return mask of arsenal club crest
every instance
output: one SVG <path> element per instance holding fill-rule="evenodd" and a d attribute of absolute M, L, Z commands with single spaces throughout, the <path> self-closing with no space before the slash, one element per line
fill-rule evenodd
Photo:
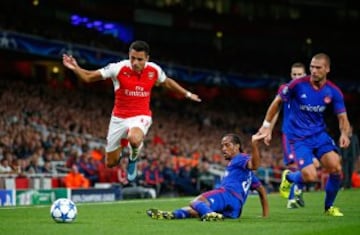
<path fill-rule="evenodd" d="M 148 74 L 148 78 L 151 80 L 154 78 L 155 74 L 154 72 L 149 72 Z"/>

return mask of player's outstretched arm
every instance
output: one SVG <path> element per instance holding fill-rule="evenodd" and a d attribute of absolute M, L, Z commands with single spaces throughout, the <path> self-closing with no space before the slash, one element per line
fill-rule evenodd
<path fill-rule="evenodd" d="M 180 94 L 181 94 L 188 99 L 198 102 L 201 102 L 201 100 L 197 94 L 192 93 L 189 91 L 185 89 L 181 86 L 174 80 L 173 79 L 168 77 L 161 85 L 165 87 L 165 88 L 176 92 Z"/>
<path fill-rule="evenodd" d="M 276 115 L 276 114 L 280 112 L 280 108 L 282 103 L 282 100 L 280 96 L 278 94 L 274 99 L 270 105 L 268 109 L 262 125 L 261 127 L 260 127 L 258 132 L 262 134 L 265 134 L 265 136 L 269 136 L 270 135 L 272 130 L 271 127 L 271 123 L 274 118 Z M 269 145 L 269 142 L 268 142 L 264 139 L 265 144 Z"/>
<path fill-rule="evenodd" d="M 73 56 L 65 54 L 63 54 L 63 65 L 67 68 L 73 71 L 82 81 L 87 82 L 93 82 L 97 81 L 102 80 L 102 77 L 100 71 L 96 70 L 88 70 L 81 68 L 78 64 L 76 60 Z"/>
<path fill-rule="evenodd" d="M 278 119 L 280 111 L 278 111 L 273 118 L 270 124 L 270 131 L 269 135 L 264 138 L 264 142 L 266 145 L 270 145 L 270 143 L 272 139 L 272 133 Z"/>
<path fill-rule="evenodd" d="M 268 217 L 269 215 L 269 205 L 266 191 L 265 187 L 261 184 L 260 186 L 256 188 L 256 190 L 258 193 L 260 201 L 262 208 L 262 217 Z"/>

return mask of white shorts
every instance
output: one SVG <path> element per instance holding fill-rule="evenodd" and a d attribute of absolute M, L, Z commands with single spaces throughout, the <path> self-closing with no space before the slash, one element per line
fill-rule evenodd
<path fill-rule="evenodd" d="M 117 149 L 121 146 L 121 139 L 127 138 L 129 130 L 134 127 L 138 127 L 143 131 L 144 135 L 146 135 L 152 123 L 152 118 L 149 116 L 143 115 L 139 115 L 141 116 L 137 116 L 128 118 L 120 118 L 113 116 L 112 116 L 110 120 L 107 138 L 106 152 L 111 152 Z"/>

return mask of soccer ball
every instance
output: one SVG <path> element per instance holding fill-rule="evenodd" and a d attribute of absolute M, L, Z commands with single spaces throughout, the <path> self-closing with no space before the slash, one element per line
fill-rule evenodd
<path fill-rule="evenodd" d="M 53 219 L 55 222 L 64 223 L 68 223 L 72 222 L 76 219 L 77 213 L 77 208 L 74 202 L 69 199 L 65 198 L 60 198 L 55 201 L 52 205 L 50 209 L 50 214 Z"/>

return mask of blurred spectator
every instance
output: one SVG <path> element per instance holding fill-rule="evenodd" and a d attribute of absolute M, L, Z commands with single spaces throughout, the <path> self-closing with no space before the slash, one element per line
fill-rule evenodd
<path fill-rule="evenodd" d="M 204 161 L 199 164 L 198 169 L 199 169 L 197 183 L 197 189 L 200 193 L 202 192 L 209 191 L 213 189 L 214 189 L 215 183 L 215 176 L 209 172 L 209 169 L 210 165 L 208 161 Z"/>
<path fill-rule="evenodd" d="M 123 158 L 120 160 L 120 164 L 114 169 L 116 170 L 117 182 L 119 182 L 121 185 L 126 186 L 130 183 L 129 182 L 127 178 L 127 158 Z"/>
<path fill-rule="evenodd" d="M 63 181 L 65 185 L 66 188 L 74 188 L 72 189 L 79 188 L 89 188 L 90 184 L 90 182 L 84 175 L 80 173 L 76 164 L 73 164 L 70 172 L 64 177 Z"/>
<path fill-rule="evenodd" d="M 12 168 L 9 164 L 9 163 L 8 159 L 4 158 L 2 160 L 1 158 L 0 165 L 0 173 L 12 173 L 14 172 Z"/>
<path fill-rule="evenodd" d="M 192 168 L 190 164 L 186 164 L 180 168 L 179 171 L 178 175 L 176 179 L 176 185 L 177 187 L 183 195 L 188 195 L 186 196 L 193 195 L 197 195 L 198 193 L 198 189 L 197 191 L 196 184 L 197 174 L 194 173 L 196 173 Z"/>
<path fill-rule="evenodd" d="M 50 174 L 54 171 L 53 170 L 52 166 L 51 161 L 45 161 L 44 164 L 41 169 L 42 173 L 45 173 Z"/>
<path fill-rule="evenodd" d="M 162 176 L 163 180 L 161 188 L 161 193 L 163 194 L 174 193 L 175 189 L 175 186 L 177 175 L 174 169 L 173 168 L 173 163 L 171 159 L 171 158 L 167 159 L 163 160 L 165 161 L 160 162 L 159 167 L 160 172 Z"/>
<path fill-rule="evenodd" d="M 87 152 L 81 155 L 78 163 L 79 171 L 80 173 L 84 174 L 85 177 L 90 180 L 90 185 L 93 186 L 94 186 L 95 183 L 99 181 L 98 162 L 95 161 L 92 157 L 88 151 Z"/>
<path fill-rule="evenodd" d="M 143 177 L 142 186 L 146 187 L 150 187 L 156 190 L 156 194 L 158 196 L 161 190 L 161 186 L 164 180 L 160 172 L 157 161 L 152 161 L 149 165 L 149 166 L 144 169 L 143 172 Z"/>
<path fill-rule="evenodd" d="M 37 173 L 42 173 L 42 166 L 39 166 L 38 161 L 36 157 L 30 157 L 29 159 L 25 159 L 29 161 L 29 165 L 25 168 L 26 173 L 36 174 Z"/>

